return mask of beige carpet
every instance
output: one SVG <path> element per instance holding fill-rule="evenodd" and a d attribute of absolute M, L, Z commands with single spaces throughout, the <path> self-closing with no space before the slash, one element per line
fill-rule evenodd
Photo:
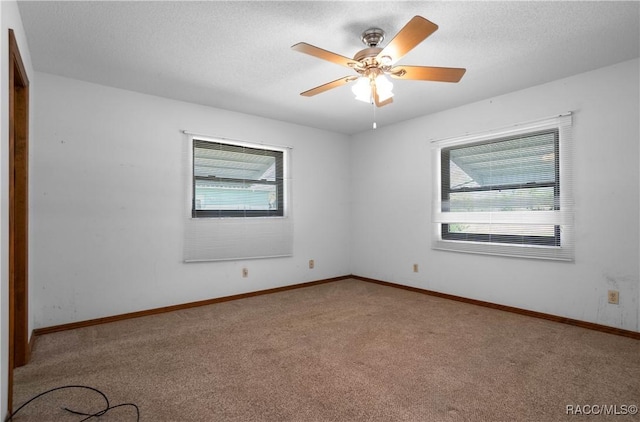
<path fill-rule="evenodd" d="M 47 389 L 68 384 L 81 384 L 101 389 L 114 404 L 132 402 L 140 406 L 140 421 L 566 421 L 638 420 L 639 415 L 597 416 L 566 415 L 567 406 L 604 405 L 621 414 L 627 405 L 640 405 L 640 341 L 355 280 L 345 280 L 279 293 L 41 336 L 36 340 L 31 363 L 15 372 L 14 409 L 31 397 Z M 65 406 L 88 413 L 99 411 L 104 405 L 97 394 L 83 391 L 61 390 L 30 404 L 13 421 L 77 421 L 83 418 L 60 409 Z M 99 419 L 103 421 L 136 421 L 133 408 L 116 408 Z"/>

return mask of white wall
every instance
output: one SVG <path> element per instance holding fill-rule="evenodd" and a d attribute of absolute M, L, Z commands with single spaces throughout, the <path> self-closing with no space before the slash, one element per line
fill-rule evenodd
<path fill-rule="evenodd" d="M 31 225 L 33 239 L 31 286 L 36 295 L 32 304 L 36 328 L 254 291 L 349 274 L 349 145 L 347 136 L 252 116 L 150 96 L 37 72 L 35 92 L 35 126 L 32 134 Z M 185 215 L 185 136 L 182 129 L 234 139 L 293 147 L 292 156 L 294 235 L 294 257 L 230 262 L 183 263 L 183 223 Z M 315 270 L 308 269 L 308 259 L 315 259 Z M 249 268 L 249 278 L 242 278 L 242 267 Z"/>
<path fill-rule="evenodd" d="M 0 363 L 0 417 L 4 418 L 7 412 L 8 362 L 9 351 L 8 347 L 9 323 L 8 304 L 9 300 L 8 267 L 8 155 L 9 137 L 8 118 L 9 108 L 8 85 L 8 30 L 13 29 L 27 74 L 31 81 L 34 73 L 19 10 L 15 1 L 0 1 L 0 18 L 1 22 L 0 37 L 0 68 L 0 95 L 1 99 L 0 110 L 0 301 Z M 33 319 L 30 317 L 29 328 L 33 328 Z M 31 104 L 30 113 L 32 113 L 33 105 Z M 33 297 L 31 289 L 28 294 Z"/>
<path fill-rule="evenodd" d="M 95 85 L 41 73 L 36 73 L 34 129 L 32 133 L 31 220 L 32 241 L 31 272 L 32 306 L 36 328 L 349 274 L 353 274 L 638 331 L 640 213 L 638 59 L 599 70 L 391 126 L 349 137 L 294 125 Z M 573 110 L 575 146 L 576 258 L 574 263 L 505 258 L 431 250 L 431 199 L 430 140 L 489 130 L 560 113 Z M 182 264 L 183 170 L 183 129 L 240 139 L 293 146 L 294 210 L 295 222 L 294 257 L 254 261 Z M 620 305 L 606 304 L 606 290 L 620 290 Z M 250 278 L 241 278 L 241 267 L 249 266 Z M 307 269 L 307 260 L 316 259 L 316 270 Z M 412 273 L 412 263 L 420 263 L 420 273 Z"/>
<path fill-rule="evenodd" d="M 635 331 L 639 330 L 639 163 L 639 68 L 637 59 L 572 77 L 354 136 L 352 142 L 352 273 L 358 275 L 475 299 L 527 309 Z M 574 111 L 574 158 L 576 245 L 575 262 L 570 263 L 477 255 L 431 250 L 431 214 L 432 176 L 430 166 L 430 141 L 506 127 L 514 124 L 557 115 L 567 111 Z M 607 304 L 607 289 L 620 290 L 620 305 Z M 412 273 L 412 263 L 420 264 L 420 273 Z"/>

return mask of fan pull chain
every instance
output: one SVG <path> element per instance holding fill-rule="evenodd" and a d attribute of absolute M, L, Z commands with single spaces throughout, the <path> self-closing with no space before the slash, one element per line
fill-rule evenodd
<path fill-rule="evenodd" d="M 376 118 L 376 106 L 374 102 L 372 100 L 373 114 L 373 123 L 372 127 L 374 131 L 377 127 Z"/>

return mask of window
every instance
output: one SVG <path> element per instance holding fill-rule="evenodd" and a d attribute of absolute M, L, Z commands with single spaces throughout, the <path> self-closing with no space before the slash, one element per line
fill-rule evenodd
<path fill-rule="evenodd" d="M 193 139 L 193 180 L 192 217 L 249 217 L 284 216 L 283 151 L 268 149 L 261 149 L 210 141 Z"/>
<path fill-rule="evenodd" d="M 194 134 L 184 131 L 188 140 L 184 148 L 184 182 L 184 245 L 183 254 L 185 262 L 217 261 L 288 257 L 293 255 L 293 222 L 291 188 L 291 147 L 258 144 Z"/>
<path fill-rule="evenodd" d="M 558 129 L 548 131 L 495 140 L 475 145 L 446 148 L 441 151 L 442 211 L 463 212 L 499 212 L 545 210 L 549 211 L 559 208 Z M 453 240 L 560 246 L 559 225 L 516 225 L 443 223 L 442 228 L 442 239 Z"/>
<path fill-rule="evenodd" d="M 571 212 L 569 161 L 569 126 L 565 120 L 553 119 L 552 123 L 538 124 L 512 131 L 459 139 L 454 142 L 441 142 L 437 148 L 439 192 L 435 221 L 437 228 L 435 248 L 460 251 L 561 259 L 572 259 L 572 240 L 569 217 Z"/>

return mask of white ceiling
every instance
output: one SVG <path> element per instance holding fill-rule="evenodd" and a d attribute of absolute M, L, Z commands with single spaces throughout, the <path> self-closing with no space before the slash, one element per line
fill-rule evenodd
<path fill-rule="evenodd" d="M 373 106 L 355 100 L 348 85 L 309 98 L 300 96 L 300 92 L 350 74 L 350 69 L 291 50 L 293 44 L 303 41 L 350 58 L 363 47 L 359 37 L 362 31 L 375 25 L 388 33 L 382 47 L 415 15 L 421 15 L 440 26 L 437 31 L 405 56 L 398 64 L 452 67 L 463 67 L 468 70 L 459 84 L 394 80 L 394 103 L 376 110 L 378 127 L 473 102 L 638 57 L 640 50 L 640 2 L 558 2 L 466 2 L 456 1 L 406 2 L 389 0 L 384 2 L 324 1 L 234 1 L 178 2 L 20 1 L 19 5 L 33 65 L 35 70 L 120 88 L 351 134 L 371 129 Z"/>

